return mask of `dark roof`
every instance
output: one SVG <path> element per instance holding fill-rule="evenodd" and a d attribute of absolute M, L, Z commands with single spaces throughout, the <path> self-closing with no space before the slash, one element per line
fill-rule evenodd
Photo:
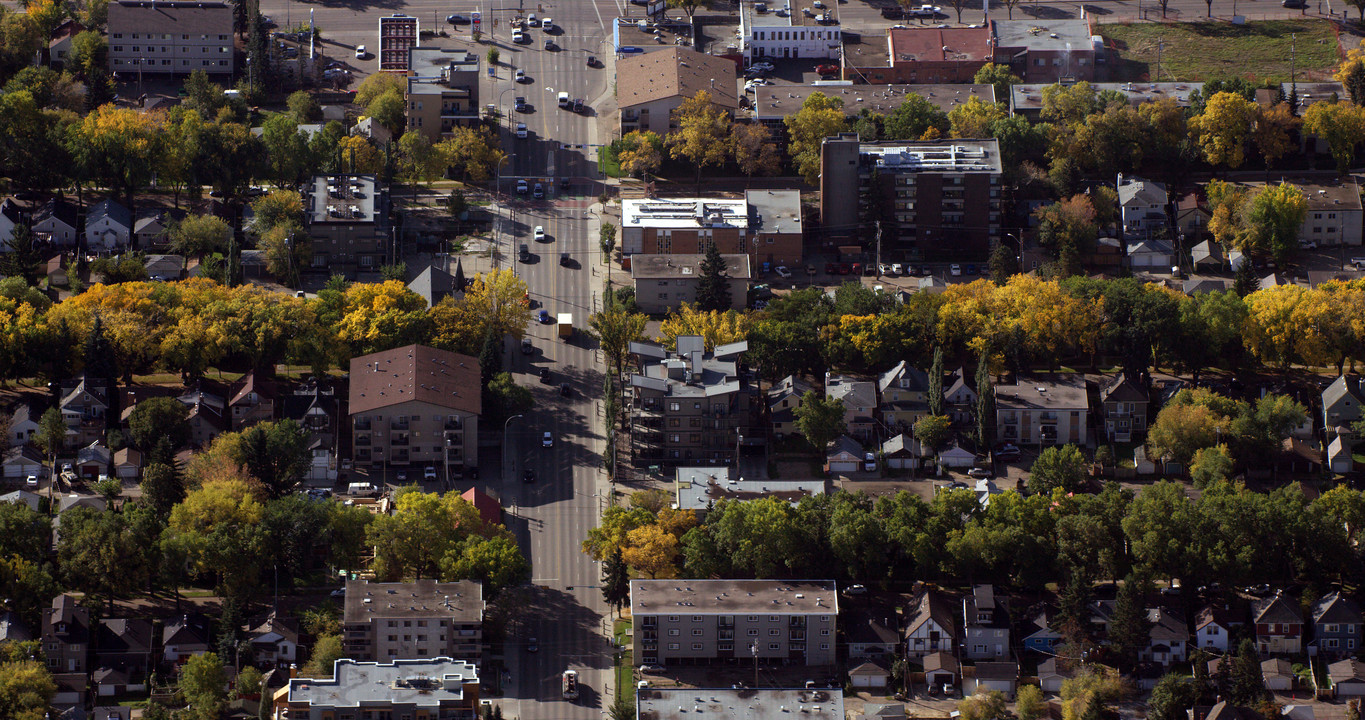
<path fill-rule="evenodd" d="M 153 626 L 150 621 L 143 619 L 104 619 L 99 622 L 96 639 L 95 649 L 96 653 L 147 653 L 153 648 Z"/>
<path fill-rule="evenodd" d="M 843 452 L 848 452 L 861 460 L 863 452 L 862 445 L 852 438 L 846 435 L 842 435 L 832 440 L 827 449 L 826 457 L 832 457 Z"/>
<path fill-rule="evenodd" d="M 12 198 L 5 198 L 0 204 L 0 215 L 2 215 L 16 225 L 22 223 L 23 219 L 23 212 Z M 9 238 L 0 238 L 0 241 L 8 242 Z"/>
<path fill-rule="evenodd" d="M 190 614 L 167 620 L 163 629 L 163 644 L 192 645 L 208 645 L 210 639 L 208 618 L 200 614 Z"/>
<path fill-rule="evenodd" d="M 1292 624 L 1301 624 L 1303 619 L 1297 607 L 1281 595 L 1256 600 L 1252 606 L 1252 614 L 1254 622 L 1258 623 Z"/>
<path fill-rule="evenodd" d="M 252 641 L 256 642 L 258 638 L 266 634 L 275 633 L 281 636 L 282 640 L 297 644 L 299 640 L 300 626 L 297 618 L 292 617 L 276 618 L 273 614 L 268 616 L 260 623 L 249 631 Z"/>
<path fill-rule="evenodd" d="M 848 671 L 850 675 L 884 675 L 888 673 L 888 669 L 885 664 L 874 659 L 870 659 Z"/>
<path fill-rule="evenodd" d="M 893 606 L 880 604 L 845 605 L 839 621 L 844 631 L 846 642 L 862 644 L 897 644 L 900 639 L 898 617 Z"/>
<path fill-rule="evenodd" d="M 1210 624 L 1216 624 L 1226 630 L 1231 628 L 1233 622 L 1230 618 L 1230 613 L 1228 609 L 1214 606 L 1205 606 L 1196 614 L 1194 627 L 1196 631 Z"/>
<path fill-rule="evenodd" d="M 449 273 L 430 264 L 420 272 L 412 281 L 407 284 L 407 288 L 423 298 L 430 308 L 455 291 L 456 282 L 454 277 Z"/>
<path fill-rule="evenodd" d="M 68 644 L 88 644 L 90 615 L 87 609 L 79 606 L 74 596 L 66 592 L 54 598 L 51 608 L 47 612 L 47 621 L 44 632 L 52 631 L 53 635 Z M 64 623 L 64 630 L 59 632 L 56 627 L 60 623 Z"/>
<path fill-rule="evenodd" d="M 906 636 L 913 634 L 915 630 L 927 620 L 932 619 L 943 631 L 951 636 L 956 637 L 956 625 L 953 599 L 937 590 L 930 589 L 925 591 L 915 600 L 915 608 L 913 612 L 908 614 L 906 625 Z"/>
<path fill-rule="evenodd" d="M 87 210 L 87 225 L 93 224 L 106 217 L 123 227 L 131 230 L 133 224 L 131 214 L 127 207 L 112 199 L 104 199 Z"/>
<path fill-rule="evenodd" d="M 31 631 L 18 614 L 11 611 L 0 613 L 0 641 L 27 641 L 33 639 Z"/>
<path fill-rule="evenodd" d="M 1365 682 L 1365 664 L 1353 658 L 1349 658 L 1328 665 L 1328 674 L 1334 684 L 1344 682 Z"/>
<path fill-rule="evenodd" d="M 976 667 L 976 679 L 981 680 L 1017 680 L 1019 673 L 1018 662 L 977 662 Z"/>
<path fill-rule="evenodd" d="M 421 345 L 411 345 L 351 359 L 350 367 L 350 414 L 356 414 L 411 401 L 418 401 L 479 415 L 481 411 L 481 382 L 478 362 L 475 358 Z"/>
<path fill-rule="evenodd" d="M 1315 623 L 1324 624 L 1362 624 L 1362 614 L 1360 606 L 1356 601 L 1341 594 L 1340 590 L 1335 590 L 1317 601 L 1313 606 L 1312 613 Z"/>
<path fill-rule="evenodd" d="M 35 225 L 40 224 L 49 218 L 53 218 L 75 229 L 77 225 L 77 210 L 75 206 L 62 199 L 54 198 L 43 205 L 36 214 L 33 221 Z"/>
<path fill-rule="evenodd" d="M 960 665 L 956 657 L 949 653 L 942 651 L 938 651 L 924 656 L 922 660 L 924 670 L 926 673 L 936 671 L 945 671 L 950 672 L 956 675 L 960 672 Z"/>
<path fill-rule="evenodd" d="M 1051 657 L 1038 665 L 1038 677 L 1053 676 L 1058 676 L 1066 678 L 1073 677 L 1076 673 L 1074 668 L 1059 667 L 1058 659 L 1055 657 Z"/>
<path fill-rule="evenodd" d="M 235 405 L 244 399 L 249 394 L 253 392 L 262 397 L 272 399 L 276 397 L 276 382 L 257 377 L 255 371 L 250 371 L 237 382 L 232 385 L 232 394 L 229 402 L 229 406 Z"/>

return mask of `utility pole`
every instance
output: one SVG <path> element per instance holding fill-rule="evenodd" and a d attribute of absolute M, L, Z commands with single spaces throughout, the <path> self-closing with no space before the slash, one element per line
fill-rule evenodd
<path fill-rule="evenodd" d="M 1291 92 L 1289 100 L 1291 112 L 1291 115 L 1296 108 L 1297 104 L 1296 69 L 1296 33 L 1291 33 Z"/>
<path fill-rule="evenodd" d="M 1158 53 L 1157 58 L 1156 73 L 1153 80 L 1155 82 L 1160 82 L 1161 66 L 1161 59 L 1162 51 L 1164 48 L 1164 39 L 1159 38 L 1158 45 Z"/>
<path fill-rule="evenodd" d="M 881 246 L 882 234 L 881 221 L 877 220 L 875 223 L 876 255 L 875 259 L 876 265 L 876 277 L 880 280 L 881 274 Z"/>

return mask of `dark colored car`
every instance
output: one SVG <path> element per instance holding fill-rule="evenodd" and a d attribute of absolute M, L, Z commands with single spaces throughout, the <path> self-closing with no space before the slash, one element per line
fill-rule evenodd
<path fill-rule="evenodd" d="M 583 103 L 581 99 L 574 99 L 572 107 L 572 111 L 576 113 L 582 113 L 584 108 Z"/>
<path fill-rule="evenodd" d="M 565 397 L 569 397 L 571 394 L 571 386 L 567 383 L 561 383 L 559 387 L 559 392 L 561 396 Z"/>
<path fill-rule="evenodd" d="M 836 263 L 826 263 L 824 268 L 824 272 L 828 275 L 834 275 L 838 273 L 838 267 Z"/>
<path fill-rule="evenodd" d="M 593 68 L 599 67 L 600 63 L 596 57 L 589 55 L 586 62 L 588 67 Z"/>
<path fill-rule="evenodd" d="M 539 371 L 539 377 L 542 383 L 548 383 L 550 379 L 550 371 L 548 367 L 541 367 Z"/>
<path fill-rule="evenodd" d="M 885 19 L 896 20 L 903 19 L 905 15 L 904 9 L 900 7 L 886 7 L 881 9 L 881 14 Z"/>
<path fill-rule="evenodd" d="M 843 275 L 848 275 L 852 270 L 852 266 L 848 263 L 840 263 L 838 266 L 838 274 Z"/>
<path fill-rule="evenodd" d="M 523 478 L 524 482 L 535 482 L 535 475 L 534 470 L 528 468 L 525 472 Z"/>
<path fill-rule="evenodd" d="M 1021 452 L 1019 448 L 1011 443 L 998 443 L 991 449 L 995 460 L 1018 460 L 1021 456 Z"/>

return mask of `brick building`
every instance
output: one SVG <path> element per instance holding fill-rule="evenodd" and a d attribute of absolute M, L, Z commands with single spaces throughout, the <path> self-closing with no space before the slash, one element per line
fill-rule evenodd
<path fill-rule="evenodd" d="M 359 660 L 385 661 L 441 657 L 449 657 L 478 663 L 481 655 L 484 605 L 481 584 L 471 581 L 439 583 L 431 578 L 412 582 L 372 583 L 362 580 L 347 581 L 344 609 L 344 647 L 347 657 Z"/>
<path fill-rule="evenodd" d="M 231 75 L 235 72 L 233 8 L 225 2 L 201 2 L 121 0 L 109 4 L 107 21 L 109 50 L 108 59 L 110 71 L 116 73 L 187 75 L 199 69 L 211 75 Z"/>
<path fill-rule="evenodd" d="M 401 14 L 379 18 L 378 32 L 379 36 L 378 58 L 380 71 L 406 73 L 409 69 L 409 51 L 418 44 L 419 34 L 418 18 Z"/>
<path fill-rule="evenodd" d="M 750 190 L 741 198 L 661 198 L 627 199 L 622 201 L 622 253 L 627 256 L 635 254 L 671 254 L 694 255 L 704 254 L 707 246 L 713 242 L 723 254 L 748 254 L 751 263 L 796 264 L 802 259 L 803 228 L 799 190 Z"/>
<path fill-rule="evenodd" d="M 753 437 L 750 398 L 750 386 L 746 374 L 741 372 L 739 358 L 748 348 L 744 341 L 718 347 L 707 353 L 701 336 L 679 336 L 674 354 L 654 343 L 630 343 L 630 349 L 639 370 L 630 376 L 630 405 L 632 454 L 638 458 L 658 461 L 672 465 L 694 465 L 703 459 L 722 466 L 732 463 L 742 436 Z"/>

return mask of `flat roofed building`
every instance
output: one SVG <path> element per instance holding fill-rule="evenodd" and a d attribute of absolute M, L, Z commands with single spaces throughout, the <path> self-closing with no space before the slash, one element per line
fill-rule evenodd
<path fill-rule="evenodd" d="M 772 497 L 784 500 L 795 506 L 802 498 L 827 494 L 827 483 L 823 480 L 747 480 L 741 477 L 733 478 L 730 468 L 720 467 L 681 467 L 676 470 L 676 496 L 678 509 L 705 513 L 712 504 L 721 499 L 742 501 Z"/>
<path fill-rule="evenodd" d="M 484 604 L 481 584 L 471 581 L 439 583 L 431 578 L 412 582 L 370 583 L 364 580 L 347 581 L 344 611 L 344 649 L 349 658 L 367 661 L 440 657 L 447 657 L 480 661 Z"/>
<path fill-rule="evenodd" d="M 700 664 L 718 660 L 759 658 L 762 662 L 811 666 L 831 665 L 834 661 L 835 627 L 838 610 L 837 587 L 832 580 L 740 580 L 668 579 L 664 580 L 631 580 L 631 601 L 634 629 L 634 656 L 636 664 Z"/>
<path fill-rule="evenodd" d="M 414 718 L 473 720 L 479 709 L 479 679 L 477 666 L 467 661 L 439 657 L 419 660 L 399 660 L 385 664 L 344 659 L 336 660 L 332 678 L 293 678 L 277 701 L 277 710 L 287 710 L 290 720 L 334 720 L 340 718 L 360 718 L 363 709 L 364 717 Z"/>
<path fill-rule="evenodd" d="M 1088 414 L 1090 408 L 1088 391 L 1083 377 L 1070 375 L 1020 377 L 1014 385 L 1001 385 L 996 388 L 996 435 L 1000 441 L 1023 444 L 1046 445 L 1085 444 L 1087 440 Z"/>
<path fill-rule="evenodd" d="M 747 62 L 767 57 L 776 58 L 839 59 L 842 45 L 842 36 L 837 17 L 837 2 L 833 1 L 816 4 L 815 0 L 787 0 L 785 7 L 773 3 L 770 10 L 759 11 L 765 3 L 740 3 L 740 49 Z"/>
<path fill-rule="evenodd" d="M 695 303 L 706 255 L 637 255 L 632 258 L 631 271 L 637 305 L 641 311 L 650 314 L 664 314 L 678 309 L 683 303 Z M 732 309 L 741 310 L 745 307 L 751 272 L 749 258 L 744 255 L 721 255 L 725 265 L 723 274 L 727 281 Z"/>
<path fill-rule="evenodd" d="M 798 111 L 809 96 L 817 92 L 843 102 L 843 109 L 847 117 L 855 117 L 863 110 L 890 115 L 912 95 L 918 95 L 943 112 L 948 113 L 974 96 L 986 103 L 995 103 L 994 86 L 987 84 L 937 84 L 819 85 L 807 84 L 803 85 L 762 85 L 755 88 L 752 114 L 754 118 L 785 137 L 784 118 Z"/>
<path fill-rule="evenodd" d="M 649 687 L 636 689 L 637 719 L 642 720 L 771 720 L 788 717 L 804 720 L 845 720 L 843 693 L 841 689 L 783 689 L 773 688 L 711 689 L 657 688 Z"/>
<path fill-rule="evenodd" d="M 1086 81 L 1093 80 L 1096 54 L 1093 32 L 1089 16 L 1078 19 L 1049 19 L 991 20 L 991 30 L 994 47 L 993 62 L 1010 67 L 1014 73 L 1028 83 L 1047 83 L 1060 81 L 1064 79 Z"/>
<path fill-rule="evenodd" d="M 420 131 L 433 143 L 448 137 L 456 127 L 472 125 L 480 121 L 479 56 L 464 50 L 414 47 L 409 51 L 408 104 L 407 121 L 409 129 Z"/>
<path fill-rule="evenodd" d="M 1089 83 L 1096 93 L 1110 91 L 1120 93 L 1135 107 L 1145 103 L 1165 99 L 1173 100 L 1178 107 L 1190 108 L 1192 94 L 1198 91 L 1202 92 L 1203 82 L 1127 83 Z M 1040 119 L 1043 102 L 1043 91 L 1056 83 L 1025 83 L 1011 86 L 1011 97 L 1001 99 L 1010 101 L 1012 112 L 1036 121 Z"/>
<path fill-rule="evenodd" d="M 802 260 L 804 231 L 799 190 L 750 190 L 741 198 L 656 198 L 626 199 L 622 201 L 621 238 L 622 254 L 629 256 L 642 253 L 652 255 L 703 254 L 712 242 L 724 253 L 748 255 L 750 263 L 795 264 Z"/>
<path fill-rule="evenodd" d="M 875 85 L 884 83 L 916 84 L 971 83 L 976 73 L 991 60 L 991 36 L 989 28 L 927 27 L 899 27 L 886 30 L 884 34 L 869 34 L 849 41 L 844 48 L 844 78 Z"/>
<path fill-rule="evenodd" d="M 358 272 L 377 272 L 386 259 L 389 239 L 388 200 L 373 175 L 319 175 L 314 178 L 304 198 L 305 222 L 312 249 L 309 271 L 353 276 Z"/>
<path fill-rule="evenodd" d="M 419 34 L 418 18 L 400 13 L 379 18 L 378 30 L 379 36 L 378 55 L 380 71 L 406 73 L 409 69 L 409 51 L 418 44 Z"/>
<path fill-rule="evenodd" d="M 110 72 L 126 73 L 187 75 L 199 69 L 211 75 L 230 75 L 234 73 L 234 22 L 232 7 L 224 2 L 211 1 L 207 2 L 120 0 L 109 4 L 108 12 L 108 59 Z"/>

